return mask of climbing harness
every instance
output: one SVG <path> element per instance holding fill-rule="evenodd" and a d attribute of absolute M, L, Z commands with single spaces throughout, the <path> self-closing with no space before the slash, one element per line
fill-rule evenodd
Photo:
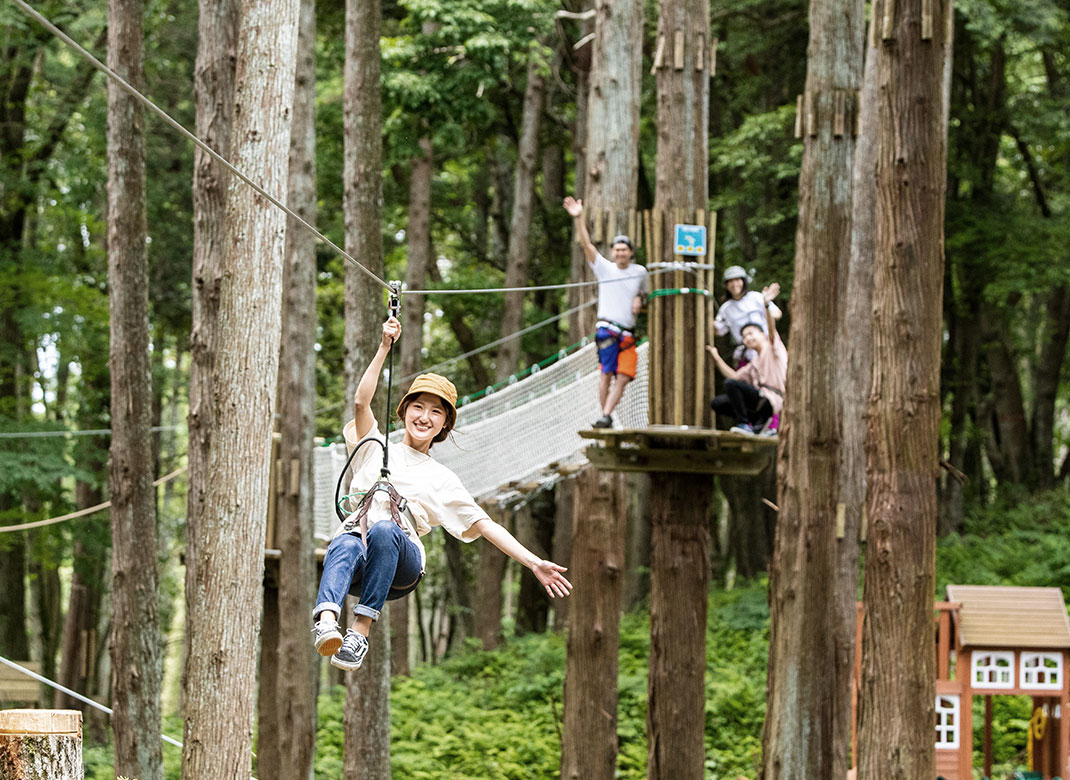
<path fill-rule="evenodd" d="M 391 520 L 404 531 L 402 516 L 407 512 L 407 500 L 400 495 L 389 480 L 389 435 L 384 435 L 382 441 L 373 434 L 366 437 L 359 442 L 348 457 L 340 473 L 335 492 L 335 510 L 346 532 L 352 532 L 358 528 L 363 539 L 367 540 L 367 514 L 370 508 L 372 499 L 376 493 L 382 492 L 386 494 L 390 508 Z M 347 514 L 343 506 L 356 495 L 339 497 L 341 488 L 352 461 L 362 446 L 372 442 L 379 444 L 383 449 L 383 461 L 379 478 L 367 491 L 360 495 L 359 501 L 353 512 Z M 398 318 L 400 307 L 401 281 L 393 281 L 389 283 L 390 292 L 389 301 L 390 317 Z M 392 406 L 393 341 L 392 339 L 388 356 L 386 413 L 385 420 L 389 420 Z"/>

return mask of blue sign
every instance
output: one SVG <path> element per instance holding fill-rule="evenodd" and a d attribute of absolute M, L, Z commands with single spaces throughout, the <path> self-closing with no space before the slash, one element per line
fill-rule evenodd
<path fill-rule="evenodd" d="M 706 227 L 701 225 L 675 224 L 674 253 L 680 255 L 703 256 L 707 254 L 706 245 Z"/>

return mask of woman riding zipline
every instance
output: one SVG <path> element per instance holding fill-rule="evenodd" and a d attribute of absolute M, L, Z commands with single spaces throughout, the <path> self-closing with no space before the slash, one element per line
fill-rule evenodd
<path fill-rule="evenodd" d="M 563 575 L 565 568 L 533 554 L 505 528 L 494 522 L 469 494 L 455 474 L 429 456 L 430 446 L 447 438 L 456 421 L 456 388 L 449 380 L 436 374 L 418 375 L 396 409 L 405 431 L 402 441 L 390 448 L 389 485 L 380 481 L 381 465 L 378 447 L 362 447 L 353 456 L 349 495 L 364 495 L 356 512 L 338 528 L 327 550 L 313 617 L 316 648 L 321 655 L 331 656 L 331 665 L 347 670 L 359 669 L 367 652 L 370 629 L 386 601 L 401 598 L 414 590 L 425 572 L 426 556 L 420 537 L 441 524 L 453 536 L 468 543 L 482 536 L 533 572 L 550 597 L 567 596 L 573 586 Z M 354 401 L 354 419 L 343 427 L 347 448 L 351 453 L 366 436 L 384 440 L 370 407 L 385 360 L 402 327 L 397 319 L 392 316 L 382 326 L 382 342 L 359 382 Z M 352 626 L 342 635 L 338 620 L 347 592 L 359 597 Z"/>

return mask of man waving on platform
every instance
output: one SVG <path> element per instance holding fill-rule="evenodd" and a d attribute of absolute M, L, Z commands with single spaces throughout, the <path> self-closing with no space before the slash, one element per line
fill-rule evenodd
<path fill-rule="evenodd" d="M 628 383 L 635 378 L 637 362 L 634 331 L 637 316 L 649 291 L 649 283 L 646 268 L 633 262 L 634 250 L 631 240 L 627 235 L 616 235 L 611 242 L 612 262 L 602 255 L 592 242 L 585 223 L 582 201 L 569 197 L 564 198 L 564 207 L 572 217 L 588 264 L 598 281 L 597 331 L 596 335 L 601 373 L 599 385 L 599 402 L 603 416 L 593 423 L 594 428 L 611 428 L 613 423 L 612 415 Z"/>

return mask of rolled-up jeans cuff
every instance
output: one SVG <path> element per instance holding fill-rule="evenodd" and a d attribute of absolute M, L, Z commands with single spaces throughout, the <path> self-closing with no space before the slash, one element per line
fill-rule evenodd
<path fill-rule="evenodd" d="M 332 602 L 322 602 L 317 604 L 313 610 L 313 621 L 317 620 L 321 612 L 326 611 L 331 611 L 335 613 L 336 617 L 340 617 L 343 611 L 341 606 Z"/>
<path fill-rule="evenodd" d="M 378 621 L 380 614 L 379 610 L 372 609 L 362 604 L 358 604 L 353 611 L 355 616 L 364 616 L 369 617 L 374 621 Z"/>

